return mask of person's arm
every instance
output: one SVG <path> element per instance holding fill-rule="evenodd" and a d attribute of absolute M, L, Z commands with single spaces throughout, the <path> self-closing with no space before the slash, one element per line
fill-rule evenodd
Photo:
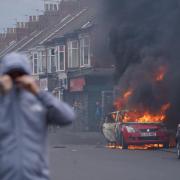
<path fill-rule="evenodd" d="M 0 95 L 3 96 L 7 94 L 12 88 L 13 85 L 12 80 L 10 77 L 11 76 L 6 75 L 2 75 L 1 77 L 0 75 Z"/>
<path fill-rule="evenodd" d="M 3 108 L 5 102 L 6 100 L 6 102 L 10 100 L 10 96 L 8 96 L 8 95 L 11 90 L 13 86 L 12 80 L 11 80 L 10 76 L 6 75 L 2 75 L 1 77 L 0 75 L 0 106 Z"/>
<path fill-rule="evenodd" d="M 39 87 L 37 85 L 32 77 L 27 75 L 24 75 L 24 76 L 17 78 L 16 81 L 20 86 L 30 92 L 36 96 L 39 100 L 47 109 L 47 122 L 49 123 L 63 125 L 67 125 L 71 123 L 75 120 L 75 114 L 73 110 L 70 106 L 63 102 L 59 101 L 53 96 L 50 93 L 41 91 Z"/>
<path fill-rule="evenodd" d="M 47 122 L 51 124 L 58 124 L 62 126 L 63 125 L 68 125 L 72 123 L 75 119 L 75 114 L 73 110 L 70 106 L 63 102 L 58 100 L 53 96 L 50 93 L 46 92 L 41 92 L 41 91 L 36 95 L 38 98 L 47 109 L 48 110 L 47 115 Z"/>

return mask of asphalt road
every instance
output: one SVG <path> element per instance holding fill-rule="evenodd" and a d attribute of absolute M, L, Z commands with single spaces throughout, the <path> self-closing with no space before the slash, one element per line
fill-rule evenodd
<path fill-rule="evenodd" d="M 51 174 L 52 180 L 111 180 L 115 179 L 122 180 L 180 180 L 180 161 L 176 159 L 176 154 L 171 152 L 167 152 L 158 150 L 120 150 L 108 149 L 104 147 L 103 140 L 101 143 L 99 137 L 94 134 L 89 134 L 83 133 L 72 137 L 83 137 L 83 142 L 82 140 L 73 144 L 74 141 L 69 137 L 70 142 L 69 143 L 67 136 L 63 137 L 62 134 L 57 133 L 50 135 L 49 154 L 50 152 L 50 162 Z M 88 137 L 90 140 L 90 144 L 87 143 Z M 67 139 L 63 142 L 62 138 Z"/>

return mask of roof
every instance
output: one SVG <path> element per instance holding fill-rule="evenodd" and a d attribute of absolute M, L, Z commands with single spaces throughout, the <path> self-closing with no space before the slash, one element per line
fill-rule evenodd
<path fill-rule="evenodd" d="M 86 9 L 86 11 L 79 16 L 75 21 L 73 21 L 66 26 L 60 31 L 59 31 L 53 35 L 51 39 L 48 41 L 46 42 L 48 43 L 53 41 L 59 39 L 63 38 L 69 35 L 69 34 L 76 33 L 80 31 L 82 31 L 90 28 L 94 25 L 96 24 L 96 8 L 88 8 L 90 9 Z"/>
<path fill-rule="evenodd" d="M 13 51 L 27 51 L 30 49 L 35 48 L 33 47 L 43 46 L 48 42 L 52 41 L 52 40 L 60 37 L 64 37 L 66 34 L 71 33 L 77 30 L 82 30 L 90 27 L 94 22 L 95 24 L 96 12 L 97 8 L 85 8 L 75 12 L 76 13 L 66 15 L 66 16 L 62 18 L 53 25 L 42 30 L 36 31 L 25 37 L 21 40 L 8 46 L 8 47 L 1 51 L 0 52 L 0 58 L 9 53 Z"/>

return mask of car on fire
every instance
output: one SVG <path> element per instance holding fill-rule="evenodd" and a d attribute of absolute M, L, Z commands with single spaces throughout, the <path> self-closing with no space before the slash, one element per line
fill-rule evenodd
<path fill-rule="evenodd" d="M 129 145 L 136 145 L 159 144 L 163 144 L 164 147 L 167 148 L 169 147 L 169 134 L 167 129 L 163 123 L 142 123 L 131 121 L 133 122 L 123 122 L 123 118 L 128 111 L 124 110 L 123 111 L 119 111 L 113 112 L 107 115 L 105 119 L 110 118 L 111 118 L 111 122 L 107 122 L 107 120 L 105 120 L 102 126 L 103 126 L 103 133 L 106 139 L 110 142 L 114 141 L 124 149 L 127 149 Z M 106 128 L 107 123 L 108 125 L 112 124 L 111 128 Z M 107 135 L 111 133 L 111 136 Z M 106 132 L 109 131 L 108 133 Z"/>

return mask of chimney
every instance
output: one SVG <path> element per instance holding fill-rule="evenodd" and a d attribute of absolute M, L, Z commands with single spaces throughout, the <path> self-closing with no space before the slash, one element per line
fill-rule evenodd
<path fill-rule="evenodd" d="M 49 12 L 51 12 L 58 11 L 59 7 L 59 5 L 62 1 L 63 0 L 58 0 L 54 1 L 50 0 L 45 0 L 44 3 L 44 8 L 46 13 Z"/>

